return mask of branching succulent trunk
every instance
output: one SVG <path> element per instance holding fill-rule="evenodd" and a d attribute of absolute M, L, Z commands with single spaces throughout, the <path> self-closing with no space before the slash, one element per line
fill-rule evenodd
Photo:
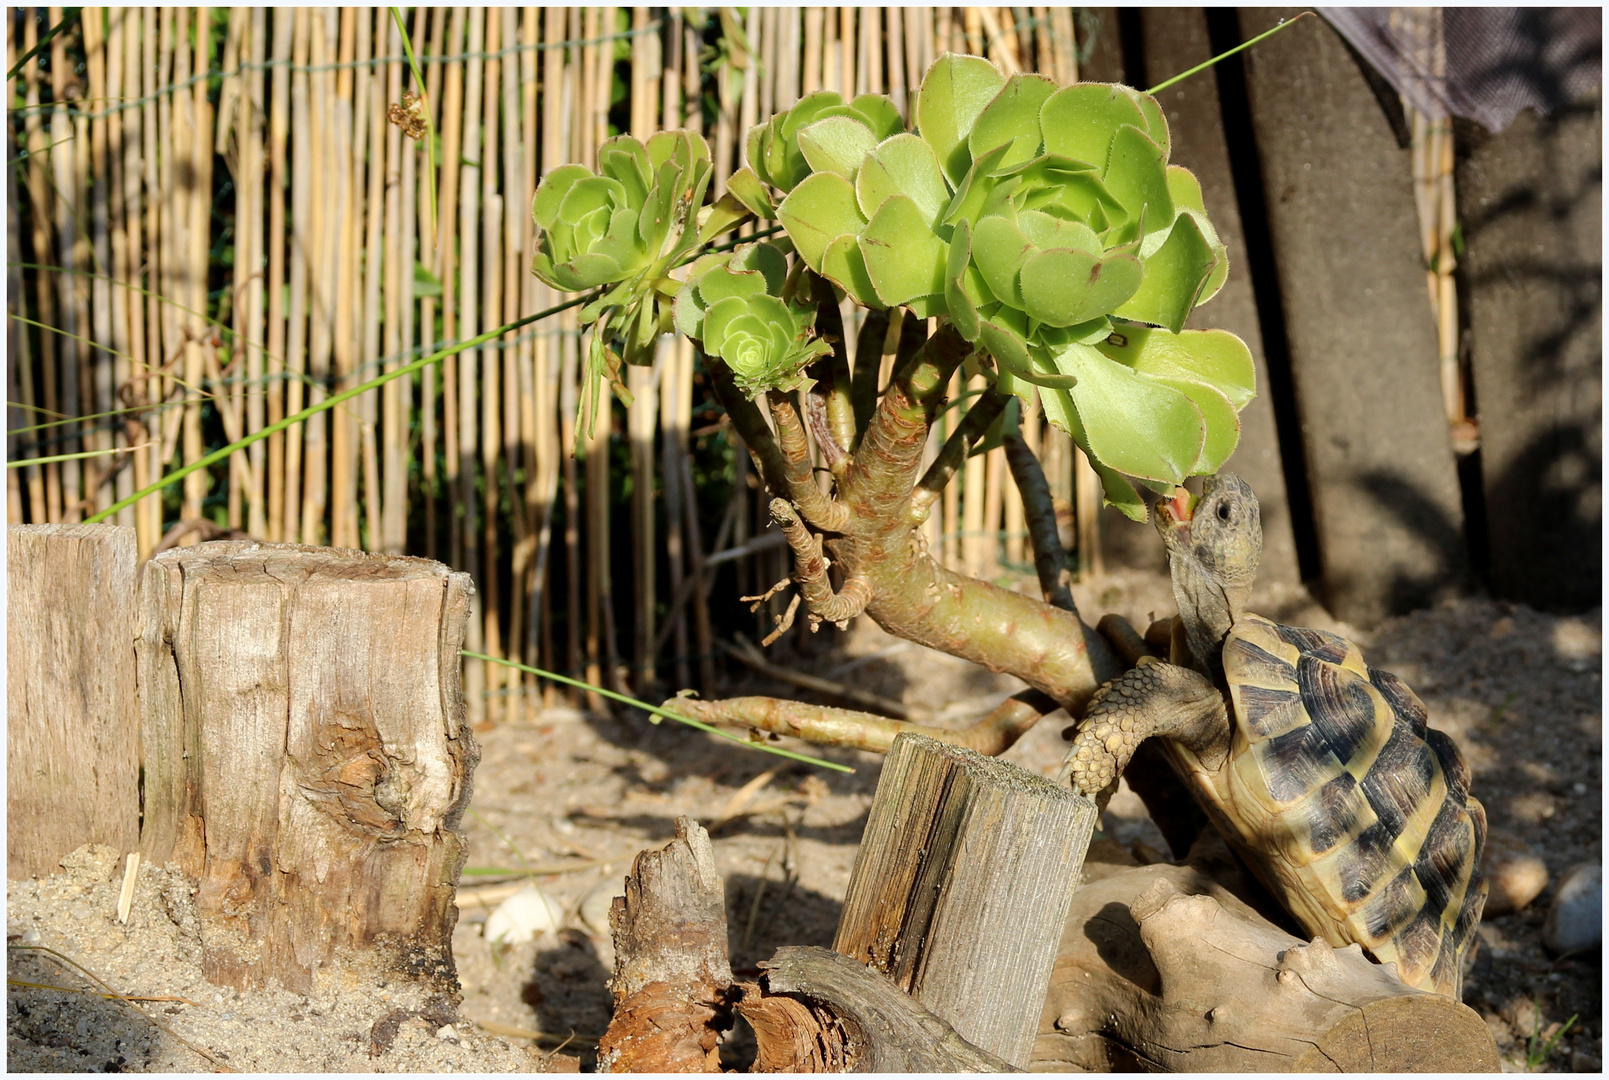
<path fill-rule="evenodd" d="M 711 360 L 715 388 L 775 500 L 772 513 L 786 531 L 797 558 L 795 575 L 812 621 L 841 623 L 862 611 L 891 634 L 1018 677 L 1077 715 L 1098 686 L 1119 672 L 1122 666 L 1105 641 L 1073 612 L 950 570 L 931 557 L 921 531 L 933 501 L 1007 402 L 993 391 L 977 400 L 924 476 L 921 465 L 931 426 L 945 402 L 945 387 L 972 347 L 948 324 L 926 341 L 922 322 L 903 319 L 893 380 L 880 398 L 874 397 L 882 341 L 891 336 L 886 314 L 867 319 L 853 375 L 839 341 L 833 355 L 819 361 L 805 415 L 836 483 L 834 494 L 823 492 L 814 474 L 807 428 L 790 394 L 767 395 L 771 424 L 718 360 Z M 788 733 L 849 746 L 882 742 L 883 731 L 850 737 L 836 723 L 796 726 Z M 756 728 L 777 731 L 775 706 L 752 710 Z M 843 575 L 836 592 L 823 571 L 822 550 Z M 720 708 L 722 722 L 748 723 L 743 709 Z M 823 324 L 837 314 L 831 302 L 821 304 Z"/>

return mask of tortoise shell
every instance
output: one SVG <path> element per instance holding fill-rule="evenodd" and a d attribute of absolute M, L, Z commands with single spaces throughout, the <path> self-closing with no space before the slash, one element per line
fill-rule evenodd
<path fill-rule="evenodd" d="M 1211 797 L 1242 845 L 1257 851 L 1260 874 L 1307 929 L 1339 947 L 1356 942 L 1382 963 L 1394 962 L 1406 984 L 1459 997 L 1463 961 L 1484 905 L 1487 887 L 1479 872 L 1486 831 L 1485 810 L 1468 795 L 1470 772 L 1449 737 L 1427 726 L 1427 709 L 1397 676 L 1368 667 L 1356 645 L 1332 633 L 1280 625 L 1256 615 L 1244 615 L 1227 636 L 1222 653 L 1234 720 L 1228 760 L 1213 779 Z"/>

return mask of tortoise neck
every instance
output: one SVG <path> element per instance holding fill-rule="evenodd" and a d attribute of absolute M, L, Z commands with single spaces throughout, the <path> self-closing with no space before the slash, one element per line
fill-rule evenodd
<path fill-rule="evenodd" d="M 1221 577 L 1205 573 L 1196 564 L 1172 559 L 1171 572 L 1172 583 L 1190 653 L 1190 666 L 1220 685 L 1224 682 L 1221 654 L 1224 639 L 1243 613 L 1250 593 L 1250 585 L 1224 581 Z"/>

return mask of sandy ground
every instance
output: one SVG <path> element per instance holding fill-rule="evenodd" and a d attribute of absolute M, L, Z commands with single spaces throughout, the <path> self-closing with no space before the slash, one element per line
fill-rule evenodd
<path fill-rule="evenodd" d="M 143 869 L 129 925 L 114 923 L 120 868 L 115 851 L 82 852 L 55 878 L 8 884 L 8 975 L 14 980 L 86 989 L 90 983 L 36 951 L 41 945 L 71 957 L 123 994 L 168 998 L 132 1005 L 79 993 L 8 986 L 7 1063 L 12 1070 L 137 1071 L 211 1070 L 218 1064 L 249 1071 L 556 1071 L 589 1066 L 609 1016 L 607 907 L 637 851 L 670 838 L 676 815 L 692 814 L 712 829 L 718 866 L 726 877 L 732 965 L 741 976 L 783 944 L 829 945 L 879 770 L 876 755 L 790 745 L 855 767 L 848 776 L 760 754 L 675 725 L 552 709 L 536 723 L 507 724 L 484 733 L 468 830 L 471 852 L 454 944 L 464 993 L 459 1010 L 359 976 L 333 974 L 309 997 L 279 991 L 240 995 L 203 982 L 188 883 L 160 868 Z M 1466 753 L 1494 832 L 1531 847 L 1546 864 L 1550 882 L 1533 904 L 1484 922 L 1464 998 L 1487 1019 L 1510 1070 L 1598 1071 L 1603 1057 L 1600 955 L 1554 957 L 1542 946 L 1541 927 L 1561 875 L 1572 865 L 1602 860 L 1601 632 L 1599 616 L 1557 617 L 1482 599 L 1464 600 L 1390 622 L 1367 636 L 1330 620 L 1302 591 L 1260 595 L 1256 609 L 1277 618 L 1344 632 L 1364 643 L 1370 661 L 1404 676 Z M 825 631 L 796 652 L 788 641 L 771 651 L 777 660 L 927 709 L 954 724 L 979 716 L 1022 684 L 890 638 L 863 620 L 846 635 Z M 526 945 L 492 944 L 483 935 L 485 919 L 527 872 L 565 914 L 562 928 Z M 1174 609 L 1165 576 L 1126 570 L 1074 590 L 1085 612 L 1119 611 L 1139 626 Z M 1005 756 L 1028 769 L 1051 774 L 1061 761 L 1064 714 L 1046 719 Z M 1124 789 L 1104 815 L 1108 836 L 1166 850 L 1139 802 Z M 736 669 L 731 692 L 807 696 Z M 743 1064 L 748 1042 L 739 1032 L 722 1051 L 728 1066 Z"/>

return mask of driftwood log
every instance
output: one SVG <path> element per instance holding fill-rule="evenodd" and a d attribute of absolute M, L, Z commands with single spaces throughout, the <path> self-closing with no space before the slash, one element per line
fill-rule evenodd
<path fill-rule="evenodd" d="M 113 525 L 14 525 L 8 527 L 7 614 L 7 875 L 18 878 L 56 873 L 60 859 L 86 843 L 103 844 L 127 853 L 137 846 L 139 825 L 138 717 L 133 658 L 136 563 L 135 530 Z"/>
<path fill-rule="evenodd" d="M 1027 1067 L 1058 943 L 1096 817 L 1095 804 L 1020 767 L 924 736 L 904 732 L 896 737 L 884 765 L 852 873 L 833 950 L 877 969 L 975 1045 L 1015 1066 Z"/>
<path fill-rule="evenodd" d="M 451 951 L 454 893 L 466 851 L 459 825 L 478 751 L 463 717 L 459 654 L 472 592 L 468 577 L 429 560 L 313 547 L 230 541 L 167 551 L 149 560 L 142 579 L 139 663 L 146 793 L 143 853 L 198 878 L 203 972 L 211 982 L 243 988 L 278 982 L 301 992 L 332 962 L 379 977 L 425 982 L 446 994 L 458 993 Z"/>
<path fill-rule="evenodd" d="M 1337 951 L 1320 939 L 1308 943 L 1277 927 L 1220 882 L 1236 880 L 1234 871 L 1205 873 L 1206 856 L 1192 864 L 1136 866 L 1096 861 L 1092 852 L 1084 884 L 1075 895 L 1039 1029 L 1033 1064 L 1034 1071 L 1437 1072 L 1497 1071 L 1496 1045 L 1478 1013 L 1451 998 L 1408 988 L 1389 966 L 1370 962 L 1355 944 Z"/>
<path fill-rule="evenodd" d="M 598 1070 L 610 1072 L 719 1072 L 719 1042 L 738 1011 L 752 1024 L 758 1045 L 756 1072 L 950 1072 L 1009 1071 L 1010 1065 L 964 1040 L 947 1022 L 926 1009 L 881 974 L 828 950 L 787 948 L 765 965 L 759 983 L 735 983 L 728 965 L 724 889 L 706 830 L 685 816 L 676 820 L 676 838 L 662 850 L 641 852 L 610 914 L 617 959 L 611 987 L 617 1001 L 613 1019 L 599 1045 Z"/>

